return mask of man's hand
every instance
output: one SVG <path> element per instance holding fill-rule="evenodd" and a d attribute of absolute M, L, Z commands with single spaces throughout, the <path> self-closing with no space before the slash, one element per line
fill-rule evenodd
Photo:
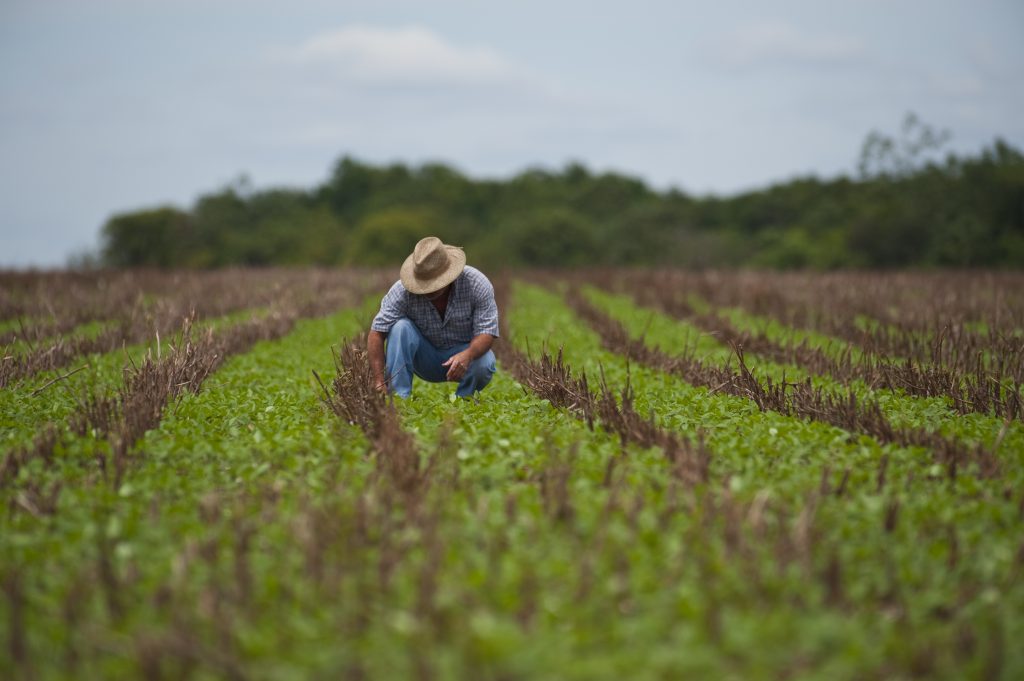
<path fill-rule="evenodd" d="M 447 381 L 461 381 L 468 370 L 471 363 L 488 352 L 494 340 L 490 334 L 479 334 L 473 338 L 466 349 L 454 355 L 441 364 L 448 368 Z"/>
<path fill-rule="evenodd" d="M 448 369 L 446 380 L 457 382 L 461 381 L 468 369 L 470 364 L 474 358 L 470 348 L 454 355 L 441 364 Z"/>

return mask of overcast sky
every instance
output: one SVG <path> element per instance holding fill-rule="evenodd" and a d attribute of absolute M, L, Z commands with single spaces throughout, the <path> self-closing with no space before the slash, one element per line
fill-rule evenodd
<path fill-rule="evenodd" d="M 111 213 L 166 203 L 189 207 L 198 194 L 219 188 L 245 172 L 257 188 L 282 185 L 309 187 L 324 180 L 336 160 L 346 153 L 372 163 L 444 161 L 472 176 L 506 177 L 533 165 L 556 169 L 571 160 L 644 178 L 659 189 L 675 186 L 692 193 L 729 193 L 811 173 L 827 176 L 853 172 L 861 143 L 871 128 L 894 133 L 908 110 L 953 134 L 951 149 L 974 152 L 998 136 L 1024 148 L 1024 3 L 1020 0 L 828 0 L 775 2 L 602 1 L 376 0 L 362 2 L 223 0 L 0 0 L 0 266 L 61 265 L 72 251 L 95 246 L 99 228 Z"/>

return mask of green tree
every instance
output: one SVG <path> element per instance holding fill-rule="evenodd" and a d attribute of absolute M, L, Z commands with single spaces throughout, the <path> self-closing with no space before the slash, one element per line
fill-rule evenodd
<path fill-rule="evenodd" d="M 115 267 L 135 267 L 144 266 L 169 267 L 181 265 L 181 245 L 187 241 L 191 227 L 189 214 L 171 206 L 116 215 L 109 219 L 102 228 L 101 258 L 105 265 Z"/>
<path fill-rule="evenodd" d="M 909 115 L 895 136 L 871 132 L 862 148 L 859 177 L 804 177 L 727 197 L 690 197 L 676 190 L 658 193 L 636 178 L 614 173 L 595 174 L 576 161 L 557 171 L 532 167 L 507 180 L 475 180 L 444 164 L 372 166 L 347 156 L 338 161 L 326 183 L 312 190 L 278 189 L 255 191 L 245 177 L 199 198 L 189 212 L 164 207 L 113 216 L 102 229 L 103 264 L 208 267 L 244 264 L 391 264 L 401 261 L 419 238 L 431 233 L 466 248 L 474 262 L 492 265 L 664 264 L 693 267 L 754 265 L 780 267 L 1024 266 L 1024 155 L 1000 139 L 974 156 L 935 158 L 948 136 Z"/>
<path fill-rule="evenodd" d="M 432 235 L 445 239 L 438 220 L 429 209 L 397 208 L 371 214 L 357 226 L 353 231 L 346 263 L 370 266 L 390 265 L 402 262 L 412 251 L 416 243 L 425 236 Z"/>
<path fill-rule="evenodd" d="M 539 210 L 504 223 L 488 237 L 482 248 L 485 260 L 493 264 L 544 267 L 578 266 L 592 263 L 602 257 L 597 248 L 596 231 L 594 225 L 578 213 L 566 208 L 552 208 Z"/>

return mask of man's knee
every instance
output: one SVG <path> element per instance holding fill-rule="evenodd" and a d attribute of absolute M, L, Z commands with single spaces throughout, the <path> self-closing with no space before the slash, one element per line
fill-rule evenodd
<path fill-rule="evenodd" d="M 418 346 L 421 335 L 419 330 L 412 321 L 407 318 L 401 318 L 395 322 L 388 334 L 387 343 L 389 348 L 415 351 Z"/>
<path fill-rule="evenodd" d="M 471 365 L 470 369 L 474 374 L 478 386 L 482 387 L 488 383 L 496 370 L 496 362 L 494 353 L 490 350 Z"/>
<path fill-rule="evenodd" d="M 397 320 L 393 325 L 389 333 L 389 340 L 419 335 L 419 330 L 411 320 L 403 317 Z"/>

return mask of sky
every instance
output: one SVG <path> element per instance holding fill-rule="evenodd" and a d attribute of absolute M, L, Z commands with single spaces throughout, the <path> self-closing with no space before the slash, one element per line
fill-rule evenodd
<path fill-rule="evenodd" d="M 0 267 L 54 267 L 97 245 L 99 230 L 111 214 L 166 204 L 189 208 L 200 194 L 220 189 L 245 174 L 256 189 L 280 186 L 310 188 L 324 180 L 344 154 L 375 164 L 445 162 L 473 177 L 505 178 L 532 167 L 559 169 L 571 162 L 639 177 L 659 189 L 674 187 L 693 194 L 730 194 L 809 174 L 826 177 L 854 173 L 861 144 L 872 129 L 895 135 L 908 111 L 952 135 L 948 150 L 973 154 L 998 137 L 1024 149 L 1024 3 L 1019 0 L 836 0 L 758 2 L 666 0 L 600 1 L 376 0 L 358 3 L 320 0 L 0 0 Z"/>

